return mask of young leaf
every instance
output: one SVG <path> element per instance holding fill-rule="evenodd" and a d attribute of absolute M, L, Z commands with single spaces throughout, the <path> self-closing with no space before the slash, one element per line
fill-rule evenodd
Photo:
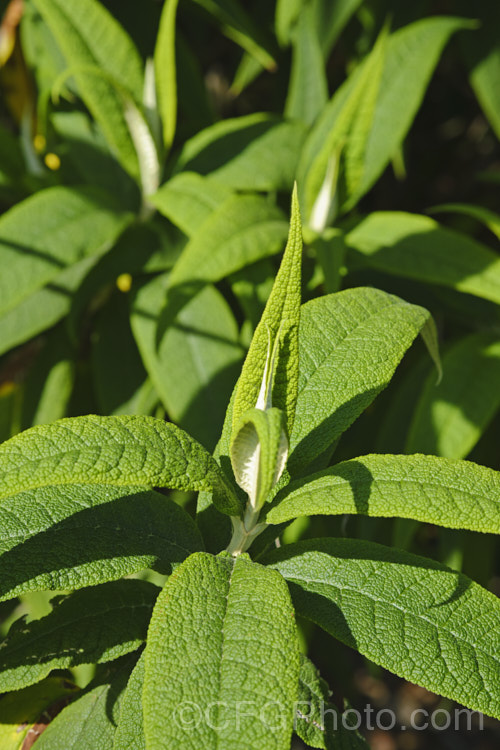
<path fill-rule="evenodd" d="M 332 635 L 385 668 L 418 685 L 496 718 L 500 717 L 498 687 L 500 652 L 500 599 L 468 578 L 434 561 L 370 542 L 345 539 L 323 539 L 302 541 L 269 554 L 266 561 L 289 581 L 297 612 L 315 622 Z"/>
<path fill-rule="evenodd" d="M 163 124 L 163 140 L 165 147 L 169 149 L 174 139 L 177 114 L 177 91 L 176 68 L 175 37 L 175 28 L 178 0 L 167 0 L 163 7 L 154 54 L 155 73 L 158 103 L 158 108 Z"/>
<path fill-rule="evenodd" d="M 296 631 L 289 595 L 285 583 L 277 574 L 244 558 L 218 557 L 200 553 L 190 557 L 167 583 L 156 604 L 148 634 L 143 698 L 146 744 L 156 749 L 191 746 L 195 735 L 196 746 L 212 750 L 228 750 L 237 746 L 255 750 L 284 750 L 290 745 L 299 672 L 299 656 Z M 196 731 L 183 720 L 187 712 L 195 710 Z"/>
<path fill-rule="evenodd" d="M 297 162 L 306 132 L 305 126 L 298 121 L 288 122 L 267 114 L 257 113 L 248 116 L 226 119 L 201 131 L 185 144 L 175 168 L 176 172 L 190 170 L 211 177 L 231 189 L 252 191 L 291 190 L 294 181 Z"/>
<path fill-rule="evenodd" d="M 146 742 L 144 732 L 143 720 L 142 697 L 145 673 L 145 655 L 143 651 L 131 674 L 121 701 L 119 719 L 114 739 L 113 750 L 146 750 Z"/>
<path fill-rule="evenodd" d="M 64 419 L 49 425 L 37 426 L 13 438 L 0 446 L 0 500 L 14 493 L 42 487 L 81 484 L 101 484 L 119 487 L 133 484 L 145 487 L 165 487 L 184 490 L 214 490 L 214 500 L 220 509 L 231 514 L 239 513 L 240 507 L 231 486 L 210 454 L 184 431 L 172 424 L 149 417 L 102 417 L 90 416 Z"/>
<path fill-rule="evenodd" d="M 110 78 L 114 80 L 139 103 L 142 97 L 142 65 L 138 52 L 129 36 L 102 4 L 96 0 L 81 0 L 69 9 L 65 0 L 32 0 L 54 36 L 66 60 L 68 67 L 73 73 L 82 97 L 92 114 L 99 123 L 108 141 L 116 152 L 121 163 L 134 176 L 138 176 L 139 170 L 136 153 L 125 117 L 123 98 Z"/>
<path fill-rule="evenodd" d="M 73 484 L 65 486 L 52 486 L 14 494 L 0 502 L 0 600 L 7 600 L 26 592 L 44 590 L 73 590 L 106 582 L 149 568 L 168 575 L 174 566 L 191 554 L 204 548 L 200 534 L 191 517 L 173 500 L 153 491 L 145 491 L 132 487 L 117 488 L 98 484 L 84 485 Z"/>
<path fill-rule="evenodd" d="M 302 306 L 299 342 L 300 371 L 295 425 L 290 438 L 290 456 L 288 467 L 292 475 L 301 473 L 312 462 L 323 455 L 387 385 L 401 359 L 419 332 L 431 339 L 435 337 L 434 323 L 426 309 L 405 302 L 399 298 L 371 288 L 356 288 L 315 299 Z M 430 352 L 437 356 L 433 345 Z"/>
<path fill-rule="evenodd" d="M 110 247 L 120 233 L 133 216 L 120 210 L 112 198 L 101 191 L 60 187 L 53 187 L 35 194 L 6 212 L 0 219 L 0 261 L 2 268 L 0 284 L 0 315 L 4 316 L 46 284 L 57 279 L 63 270 L 87 257 L 97 254 Z"/>
<path fill-rule="evenodd" d="M 68 706 L 61 711 L 37 740 L 37 750 L 96 750 L 112 750 L 122 697 L 131 671 L 134 667 L 137 660 L 137 654 L 132 654 L 100 669 L 96 678 L 83 693 Z"/>
<path fill-rule="evenodd" d="M 421 281 L 450 287 L 500 304 L 500 261 L 498 255 L 485 246 L 463 234 L 442 227 L 429 217 L 401 212 L 376 212 L 369 215 L 346 235 L 346 244 L 356 253 L 351 253 L 351 259 L 387 273 Z"/>
<path fill-rule="evenodd" d="M 287 431 L 289 435 L 293 425 L 297 395 L 298 373 L 298 332 L 300 311 L 301 287 L 302 236 L 299 208 L 296 189 L 294 189 L 292 200 L 292 208 L 287 246 L 270 296 L 259 324 L 254 334 L 236 389 L 232 419 L 233 433 L 243 414 L 257 405 L 270 354 L 276 352 L 276 359 L 273 367 L 274 371 L 270 386 L 273 405 L 284 412 Z"/>
<path fill-rule="evenodd" d="M 288 485 L 280 492 L 275 500 L 276 505 L 266 514 L 267 523 L 281 523 L 301 515 L 337 515 L 348 513 L 387 517 L 399 516 L 458 529 L 462 528 L 488 533 L 500 533 L 500 472 L 473 463 L 423 455 L 368 455 L 344 462 Z"/>
<path fill-rule="evenodd" d="M 443 379 L 437 386 L 433 377 L 427 378 L 413 413 L 413 418 L 408 435 L 406 450 L 410 453 L 430 453 L 457 459 L 466 457 L 477 442 L 500 407 L 500 343 L 496 334 L 477 333 L 463 338 L 450 348 L 443 358 Z"/>
<path fill-rule="evenodd" d="M 0 700 L 0 747 L 4 750 L 26 750 L 25 740 L 27 742 L 41 733 L 45 729 L 48 719 L 62 707 L 74 694 L 77 688 L 63 678 L 57 677 L 50 677 L 40 683 L 4 696 Z"/>
<path fill-rule="evenodd" d="M 139 580 L 121 580 L 73 593 L 56 603 L 53 610 L 47 616 L 29 623 L 14 623 L 0 650 L 0 690 L 4 692 L 20 689 L 43 679 L 54 669 L 63 669 L 81 664 L 108 662 L 136 650 L 145 639 L 151 614 L 159 589 L 150 583 Z"/>

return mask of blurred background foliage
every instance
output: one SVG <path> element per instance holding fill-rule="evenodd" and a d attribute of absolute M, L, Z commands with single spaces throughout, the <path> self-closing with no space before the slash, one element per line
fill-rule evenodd
<path fill-rule="evenodd" d="M 422 452 L 472 460 L 499 469 L 500 431 L 500 260 L 498 256 L 500 172 L 500 4 L 491 1 L 301 0 L 164 0 L 1 0 L 0 11 L 0 440 L 35 424 L 79 414 L 150 414 L 175 421 L 213 450 L 243 357 L 268 295 L 286 238 L 290 192 L 297 178 L 304 224 L 304 300 L 352 286 L 372 285 L 429 308 L 438 324 L 444 376 L 438 385 L 422 344 L 414 344 L 390 385 L 340 441 L 335 461 L 371 452 Z M 344 534 L 390 543 L 445 561 L 496 592 L 500 591 L 500 559 L 493 538 L 392 519 L 348 518 L 295 521 L 284 533 L 289 542 L 301 536 Z M 303 624 L 313 657 L 331 683 L 356 703 L 368 699 L 382 706 L 437 705 L 436 698 L 394 679 Z M 493 722 L 484 733 L 371 734 L 373 748 L 497 747 L 499 735 Z M 5 628 L 22 610 L 38 617 L 49 605 L 32 598 L 0 606 Z"/>

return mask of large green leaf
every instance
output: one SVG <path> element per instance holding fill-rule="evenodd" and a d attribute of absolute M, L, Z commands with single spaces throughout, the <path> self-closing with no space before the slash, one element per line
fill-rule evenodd
<path fill-rule="evenodd" d="M 186 171 L 176 175 L 162 186 L 155 195 L 150 197 L 151 201 L 161 213 L 177 226 L 189 237 L 193 235 L 208 216 L 224 202 L 231 194 L 230 188 L 214 179 L 205 177 L 195 172 Z"/>
<path fill-rule="evenodd" d="M 224 750 L 239 747 L 257 750 L 286 749 L 290 744 L 299 674 L 299 654 L 293 612 L 285 582 L 277 574 L 244 558 L 217 557 L 202 553 L 191 556 L 167 583 L 155 606 L 147 641 L 144 692 L 144 723 L 147 746 L 155 749 L 196 746 L 212 750 Z M 193 741 L 193 725 L 184 722 L 187 713 L 196 721 L 196 733 Z"/>
<path fill-rule="evenodd" d="M 297 162 L 305 135 L 305 126 L 299 122 L 291 122 L 266 114 L 257 113 L 248 116 L 223 120 L 199 133 L 186 143 L 180 155 L 176 170 L 189 170 L 210 176 L 227 187 L 236 190 L 253 190 L 258 191 L 281 190 L 290 190 L 294 181 Z"/>
<path fill-rule="evenodd" d="M 146 750 L 146 742 L 144 734 L 142 700 L 145 671 L 145 655 L 143 651 L 131 674 L 120 705 L 120 713 L 114 741 L 113 750 Z"/>
<path fill-rule="evenodd" d="M 346 513 L 388 517 L 398 516 L 458 529 L 463 528 L 484 532 L 500 533 L 500 473 L 474 463 L 422 455 L 368 455 L 344 462 L 288 485 L 276 498 L 277 505 L 267 513 L 266 522 L 280 523 L 302 515 L 338 515 Z"/>
<path fill-rule="evenodd" d="M 90 416 L 64 419 L 48 425 L 34 427 L 8 441 L 0 446 L 0 499 L 17 492 L 52 486 L 68 486 L 78 484 L 99 484 L 117 487 L 135 485 L 197 491 L 204 490 L 214 491 L 215 503 L 230 513 L 239 512 L 239 504 L 230 485 L 212 457 L 200 444 L 175 425 L 149 417 L 102 417 Z"/>
<path fill-rule="evenodd" d="M 500 342 L 497 334 L 477 333 L 464 338 L 450 348 L 443 358 L 443 378 L 438 386 L 430 376 L 426 381 L 420 397 L 416 405 L 408 436 L 406 448 L 407 452 L 431 453 L 452 458 L 464 458 L 473 448 L 500 407 Z"/>
<path fill-rule="evenodd" d="M 213 285 L 206 286 L 187 303 L 171 326 L 167 330 L 157 348 L 156 343 L 156 317 L 164 302 L 166 277 L 158 276 L 138 289 L 132 303 L 132 327 L 146 367 L 158 393 L 171 419 L 180 425 L 209 448 L 213 448 L 219 436 L 227 403 L 236 380 L 243 352 L 238 342 L 238 329 L 232 311 L 224 298 Z"/>
<path fill-rule="evenodd" d="M 129 36 L 98 0 L 80 0 L 69 8 L 66 0 L 32 0 L 54 36 L 66 60 L 69 70 L 73 73 L 83 100 L 101 127 L 104 134 L 123 165 L 132 175 L 137 176 L 139 172 L 136 153 L 124 114 L 124 98 L 116 84 L 139 103 L 142 97 L 142 64 L 138 52 Z"/>
<path fill-rule="evenodd" d="M 37 740 L 37 750 L 108 750 L 113 750 L 113 743 L 120 711 L 121 700 L 131 671 L 137 660 L 137 656 L 133 654 L 122 657 L 119 661 L 100 668 L 98 675 L 85 691 L 68 706 L 61 711 Z"/>
<path fill-rule="evenodd" d="M 25 592 L 41 590 L 71 590 L 115 580 L 151 567 L 164 575 L 170 573 L 173 566 L 194 552 L 203 549 L 203 541 L 191 517 L 173 500 L 153 491 L 143 491 L 136 487 L 112 487 L 100 484 L 85 485 L 72 484 L 46 487 L 17 493 L 3 498 L 0 504 L 0 600 L 8 600 Z"/>
<path fill-rule="evenodd" d="M 345 539 L 322 539 L 296 543 L 270 554 L 267 561 L 289 581 L 295 606 L 300 614 L 314 621 L 332 635 L 377 663 L 410 681 L 496 718 L 500 718 L 500 698 L 498 692 L 500 672 L 500 599 L 466 577 L 434 561 L 369 542 Z"/>
<path fill-rule="evenodd" d="M 26 750 L 25 740 L 31 740 L 34 732 L 41 732 L 45 729 L 47 718 L 75 693 L 76 687 L 71 685 L 66 679 L 59 677 L 50 677 L 40 683 L 4 696 L 0 700 L 0 745 L 3 750 Z"/>
<path fill-rule="evenodd" d="M 301 471 L 314 460 L 328 452 L 340 436 L 388 384 L 403 355 L 420 331 L 436 357 L 434 327 L 429 313 L 423 308 L 405 302 L 399 298 L 371 288 L 356 288 L 325 296 L 302 305 L 299 341 L 300 372 L 295 424 L 291 435 L 288 467 L 293 475 Z"/>
<path fill-rule="evenodd" d="M 293 189 L 292 202 L 288 240 L 280 267 L 264 312 L 254 334 L 236 389 L 233 409 L 232 424 L 234 430 L 243 414 L 255 406 L 262 391 L 263 379 L 270 378 L 268 395 L 272 397 L 272 405 L 285 412 L 285 420 L 288 433 L 292 430 L 296 405 L 299 368 L 298 337 L 301 295 L 302 233 L 299 207 L 296 188 Z M 275 357 L 275 362 L 271 362 L 271 351 Z"/>
<path fill-rule="evenodd" d="M 390 274 L 450 287 L 500 304 L 500 257 L 486 246 L 464 235 L 441 226 L 429 217 L 402 212 L 376 212 L 369 215 L 347 234 L 346 243 L 351 250 L 351 261 L 365 264 Z"/>
<path fill-rule="evenodd" d="M 54 281 L 63 270 L 87 257 L 100 253 L 106 247 L 110 247 L 132 217 L 127 213 L 120 211 L 112 198 L 103 192 L 89 189 L 71 189 L 63 187 L 53 187 L 38 193 L 17 205 L 4 214 L 0 220 L 0 261 L 2 268 L 0 283 L 0 316 L 8 313 L 49 282 Z"/>
<path fill-rule="evenodd" d="M 44 617 L 26 624 L 22 621 L 14 624 L 0 650 L 0 690 L 4 692 L 20 689 L 43 679 L 54 669 L 63 669 L 81 664 L 108 662 L 137 649 L 145 639 L 151 614 L 159 589 L 146 581 L 125 579 L 75 592 L 57 601 L 53 610 Z"/>

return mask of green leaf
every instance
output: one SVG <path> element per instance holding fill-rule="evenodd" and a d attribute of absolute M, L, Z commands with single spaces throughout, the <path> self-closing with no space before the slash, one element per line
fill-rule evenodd
<path fill-rule="evenodd" d="M 133 484 L 145 487 L 167 487 L 174 489 L 197 491 L 208 490 L 215 492 L 214 499 L 219 508 L 231 514 L 239 511 L 239 504 L 230 485 L 210 454 L 184 431 L 174 425 L 151 417 L 131 416 L 101 417 L 92 415 L 60 420 L 50 425 L 36 426 L 0 445 L 0 500 L 16 492 L 51 486 L 65 486 L 79 484 L 99 484 L 121 487 Z"/>
<path fill-rule="evenodd" d="M 238 341 L 238 328 L 232 312 L 224 297 L 211 285 L 205 287 L 188 302 L 156 347 L 156 319 L 165 299 L 166 276 L 157 276 L 137 290 L 132 303 L 132 328 L 145 365 L 159 395 L 171 419 L 180 425 L 209 448 L 214 447 L 219 436 L 227 403 L 236 380 L 243 353 Z"/>
<path fill-rule="evenodd" d="M 290 41 L 291 33 L 293 28 L 296 23 L 303 5 L 303 0 L 277 0 L 275 14 L 275 30 L 277 38 L 281 46 L 286 46 Z"/>
<path fill-rule="evenodd" d="M 73 593 L 56 602 L 53 610 L 43 618 L 28 623 L 16 622 L 2 644 L 0 652 L 0 691 L 5 692 L 19 689 L 40 681 L 54 669 L 63 669 L 82 664 L 108 662 L 137 649 L 145 639 L 151 614 L 159 589 L 151 583 L 139 580 L 121 580 Z"/>
<path fill-rule="evenodd" d="M 178 0 L 167 0 L 163 6 L 154 55 L 155 74 L 158 102 L 158 108 L 163 124 L 163 139 L 166 149 L 170 148 L 174 139 L 177 115 L 177 91 L 176 68 L 175 35 L 176 16 Z"/>
<path fill-rule="evenodd" d="M 480 0 L 472 5 L 462 0 L 459 5 L 460 11 L 475 18 L 480 19 L 480 26 L 471 34 L 461 35 L 460 42 L 469 74 L 469 81 L 484 112 L 496 135 L 500 140 L 500 98 L 498 84 L 500 69 L 500 46 L 496 30 L 500 21 L 499 6 L 486 0 Z"/>
<path fill-rule="evenodd" d="M 224 120 L 202 131 L 188 141 L 182 150 L 175 168 L 177 172 L 181 170 L 189 170 L 207 175 L 233 190 L 261 191 L 280 190 L 287 191 L 292 188 L 299 154 L 305 135 L 305 126 L 299 122 L 288 122 L 277 117 L 261 113 L 257 113 L 248 116 Z"/>
<path fill-rule="evenodd" d="M 188 237 L 192 237 L 207 218 L 214 211 L 231 195 L 231 190 L 225 185 L 211 178 L 207 178 L 194 172 L 182 172 L 176 175 L 161 187 L 157 193 L 150 197 L 150 200 L 160 212 L 183 231 Z"/>
<path fill-rule="evenodd" d="M 330 750 L 368 750 L 368 743 L 354 728 L 349 726 L 346 717 L 330 702 L 330 691 L 327 684 L 321 677 L 315 665 L 306 657 L 301 654 L 299 681 L 299 691 L 295 724 L 295 732 L 308 746 Z"/>
<path fill-rule="evenodd" d="M 143 701 L 146 745 L 154 749 L 191 746 L 193 741 L 193 727 L 183 724 L 184 713 L 196 710 L 196 747 L 223 750 L 238 747 L 261 750 L 289 747 L 293 723 L 299 671 L 299 653 L 293 612 L 285 583 L 277 574 L 245 558 L 215 557 L 200 553 L 190 557 L 167 583 L 157 601 L 148 633 Z"/>
<path fill-rule="evenodd" d="M 0 354 L 6 352 L 59 322 L 70 311 L 73 296 L 86 275 L 99 259 L 98 254 L 79 262 L 62 271 L 45 287 L 34 293 L 9 312 L 0 318 Z"/>
<path fill-rule="evenodd" d="M 346 243 L 352 251 L 350 259 L 390 274 L 450 287 L 500 304 L 500 261 L 498 255 L 485 246 L 467 236 L 443 227 L 429 217 L 402 212 L 375 212 L 368 216 L 346 235 Z"/>
<path fill-rule="evenodd" d="M 470 217 L 482 223 L 500 240 L 500 215 L 481 206 L 477 206 L 472 204 L 453 203 L 443 204 L 437 206 L 433 206 L 429 211 L 431 213 L 456 213 Z"/>
<path fill-rule="evenodd" d="M 314 621 L 332 635 L 385 668 L 418 685 L 496 718 L 500 716 L 498 685 L 500 653 L 500 599 L 468 578 L 434 561 L 370 542 L 345 539 L 322 539 L 300 542 L 270 554 L 266 561 L 289 581 L 293 600 L 298 613 Z"/>
<path fill-rule="evenodd" d="M 292 474 L 303 473 L 303 469 L 324 454 L 328 459 L 335 442 L 389 383 L 396 368 L 406 351 L 420 332 L 430 347 L 431 353 L 436 357 L 434 324 L 427 310 L 375 289 L 362 287 L 324 296 L 302 305 L 299 341 L 300 370 L 295 424 L 290 439 L 290 455 L 288 467 Z"/>
<path fill-rule="evenodd" d="M 274 70 L 276 63 L 269 51 L 267 42 L 258 25 L 254 23 L 251 16 L 237 0 L 195 0 L 200 6 L 204 8 L 222 23 L 223 30 L 226 35 L 255 57 L 267 69 Z"/>
<path fill-rule="evenodd" d="M 68 67 L 73 73 L 83 100 L 94 117 L 99 123 L 106 138 L 115 151 L 122 165 L 134 176 L 139 176 L 137 157 L 125 117 L 123 96 L 110 79 L 114 79 L 122 89 L 128 92 L 137 103 L 142 99 L 142 65 L 140 57 L 131 39 L 108 11 L 96 0 L 80 0 L 70 11 L 65 0 L 32 0 L 53 34 L 66 60 Z"/>
<path fill-rule="evenodd" d="M 44 424 L 55 420 L 64 417 L 73 388 L 74 380 L 74 359 L 75 355 L 63 330 L 56 329 L 49 335 L 48 340 L 32 366 L 24 384 L 22 408 L 22 424 L 24 429 L 37 424 Z"/>
<path fill-rule="evenodd" d="M 285 107 L 285 115 L 291 119 L 301 120 L 308 125 L 312 124 L 325 107 L 328 97 L 328 85 L 326 77 L 325 65 L 319 42 L 315 20 L 315 10 L 312 3 L 305 3 L 302 7 L 295 31 L 293 49 L 291 74 Z"/>
<path fill-rule="evenodd" d="M 143 652 L 131 674 L 121 701 L 119 719 L 114 740 L 113 750 L 146 750 L 146 742 L 144 734 L 142 700 L 145 672 L 145 656 Z"/>
<path fill-rule="evenodd" d="M 77 688 L 61 677 L 51 677 L 36 685 L 31 686 L 21 691 L 17 691 L 4 696 L 0 700 L 0 745 L 3 750 L 22 750 L 26 747 L 25 742 L 32 737 L 33 731 L 40 732 L 44 730 L 48 718 L 66 701 L 72 696 Z"/>
<path fill-rule="evenodd" d="M 0 316 L 8 313 L 47 283 L 55 281 L 64 269 L 111 246 L 119 234 L 132 218 L 130 214 L 120 211 L 111 197 L 100 191 L 85 189 L 76 190 L 63 187 L 53 187 L 35 194 L 6 212 L 0 219 L 0 261 L 2 268 L 0 284 Z"/>
<path fill-rule="evenodd" d="M 325 58 L 328 56 L 334 44 L 345 26 L 361 4 L 362 0 L 336 0 L 335 4 L 327 0 L 315 0 L 316 20 L 321 44 Z"/>
<path fill-rule="evenodd" d="M 488 533 L 500 533 L 500 473 L 492 469 L 469 462 L 422 455 L 380 455 L 376 454 L 349 460 L 290 484 L 281 491 L 275 500 L 276 505 L 267 513 L 266 522 L 278 524 L 299 516 L 324 515 L 338 515 L 347 513 L 386 517 L 403 517 L 457 529 L 461 528 Z"/>
<path fill-rule="evenodd" d="M 280 267 L 264 312 L 255 332 L 236 388 L 232 420 L 233 437 L 235 428 L 243 414 L 257 405 L 263 379 L 272 376 L 269 387 L 273 405 L 284 412 L 287 431 L 289 435 L 293 425 L 297 395 L 299 361 L 298 348 L 298 335 L 301 293 L 302 233 L 299 208 L 296 189 L 294 188 L 288 240 Z M 276 351 L 276 359 L 271 370 L 267 371 L 271 352 Z"/>
<path fill-rule="evenodd" d="M 395 32 L 389 38 L 377 100 L 365 149 L 363 175 L 357 191 L 352 197 L 346 208 L 353 206 L 371 187 L 382 173 L 405 137 L 412 124 L 423 99 L 430 79 L 441 55 L 443 49 L 452 35 L 461 29 L 475 28 L 474 22 L 462 18 L 435 16 L 419 20 Z"/>
<path fill-rule="evenodd" d="M 497 334 L 477 333 L 464 338 L 452 346 L 443 357 L 443 379 L 437 387 L 432 377 L 427 378 L 423 390 L 415 408 L 406 446 L 407 452 L 431 453 L 452 458 L 463 458 L 469 454 L 500 407 L 500 342 Z"/>
<path fill-rule="evenodd" d="M 137 660 L 137 654 L 131 654 L 101 669 L 98 676 L 84 692 L 68 706 L 61 711 L 37 740 L 37 750 L 108 750 L 113 750 L 113 743 L 120 710 L 121 700 L 131 671 Z"/>
<path fill-rule="evenodd" d="M 85 485 L 72 484 L 19 492 L 1 500 L 0 507 L 0 600 L 7 600 L 28 591 L 77 589 L 115 580 L 151 567 L 162 574 L 168 574 L 174 566 L 193 552 L 203 549 L 203 541 L 191 517 L 171 499 L 153 491 L 143 491 L 136 487 L 116 488 L 100 484 Z"/>
<path fill-rule="evenodd" d="M 234 272 L 263 258 L 276 254 L 280 249 L 286 237 L 287 227 L 283 214 L 279 209 L 261 196 L 238 195 L 230 197 L 211 213 L 186 245 L 180 258 L 172 270 L 169 280 L 170 295 L 180 295 L 183 291 L 182 287 L 204 284 L 217 281 Z M 177 287 L 181 288 L 175 293 Z"/>

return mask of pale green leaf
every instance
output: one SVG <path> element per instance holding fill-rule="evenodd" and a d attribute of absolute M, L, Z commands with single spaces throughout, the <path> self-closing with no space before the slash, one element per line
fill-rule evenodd
<path fill-rule="evenodd" d="M 315 622 L 332 635 L 382 666 L 411 682 L 496 718 L 500 718 L 500 698 L 498 692 L 500 673 L 500 599 L 466 577 L 434 561 L 370 542 L 346 539 L 321 539 L 302 542 L 278 550 L 267 557 L 267 562 L 288 580 L 297 612 Z"/>
<path fill-rule="evenodd" d="M 244 558 L 216 557 L 206 554 L 196 554 L 189 558 L 167 583 L 155 606 L 147 641 L 144 693 L 144 722 L 147 748 L 193 747 L 220 750 L 243 747 L 253 750 L 272 750 L 289 747 L 291 737 L 299 672 L 299 655 L 295 623 L 288 592 L 283 579 L 273 572 Z M 196 707 L 200 719 L 195 728 L 183 725 L 181 711 L 186 705 Z M 236 713 L 242 701 L 248 701 L 246 715 Z"/>
<path fill-rule="evenodd" d="M 500 304 L 500 257 L 486 246 L 465 235 L 443 227 L 429 217 L 402 212 L 376 212 L 369 215 L 346 235 L 346 243 L 353 252 L 350 259 L 390 274 L 453 288 Z"/>
<path fill-rule="evenodd" d="M 60 420 L 50 425 L 36 426 L 0 445 L 0 500 L 14 493 L 44 487 L 83 484 L 98 484 L 116 487 L 135 485 L 197 491 L 211 490 L 220 509 L 231 514 L 239 511 L 239 504 L 229 483 L 210 454 L 196 441 L 175 425 L 150 417 L 132 416 L 100 417 L 92 415 Z"/>
<path fill-rule="evenodd" d="M 299 363 L 298 348 L 298 335 L 300 311 L 301 288 L 302 232 L 297 194 L 294 188 L 288 240 L 281 265 L 275 280 L 272 291 L 259 324 L 255 332 L 237 385 L 234 403 L 232 428 L 233 434 L 237 424 L 242 416 L 247 410 L 256 406 L 271 351 L 276 351 L 276 360 L 273 367 L 274 373 L 270 387 L 272 405 L 284 411 L 287 433 L 291 432 L 294 420 L 297 391 Z"/>
<path fill-rule="evenodd" d="M 433 376 L 428 377 L 415 407 L 406 445 L 407 452 L 431 453 L 458 459 L 466 457 L 478 441 L 500 407 L 500 342 L 496 334 L 478 333 L 463 338 L 449 349 L 443 358 L 443 379 L 437 387 Z"/>
<path fill-rule="evenodd" d="M 226 119 L 203 130 L 187 142 L 183 148 L 175 168 L 177 172 L 181 170 L 189 170 L 209 176 L 233 190 L 253 190 L 257 191 L 290 190 L 294 181 L 297 162 L 305 135 L 305 126 L 298 121 L 290 122 L 269 114 L 257 113 L 248 116 Z"/>
<path fill-rule="evenodd" d="M 112 78 L 139 103 L 142 97 L 142 63 L 134 44 L 123 28 L 98 0 L 79 0 L 69 8 L 66 0 L 32 0 L 54 36 L 66 60 L 69 70 L 73 71 L 78 88 L 85 103 L 94 117 L 99 123 L 105 136 L 125 168 L 134 176 L 138 175 L 138 165 L 136 153 L 125 117 L 123 98 L 116 86 L 111 83 Z M 100 69 L 104 75 L 98 74 Z"/>
<path fill-rule="evenodd" d="M 7 600 L 29 591 L 78 589 L 118 579 L 150 567 L 165 575 L 192 553 L 203 549 L 203 541 L 191 517 L 173 500 L 153 491 L 143 491 L 135 487 L 114 488 L 106 485 L 53 486 L 17 493 L 3 499 L 0 506 L 0 600 Z"/>
<path fill-rule="evenodd" d="M 286 46 L 290 41 L 291 32 L 298 19 L 303 4 L 303 0 L 277 0 L 275 12 L 275 30 L 277 38 L 281 46 Z"/>
<path fill-rule="evenodd" d="M 136 654 L 132 654 L 100 669 L 96 678 L 84 692 L 58 714 L 36 741 L 37 750 L 108 750 L 113 750 L 113 743 L 120 711 L 121 700 L 131 672 L 137 660 Z"/>
<path fill-rule="evenodd" d="M 222 204 L 231 194 L 230 188 L 214 179 L 205 177 L 194 172 L 181 172 L 164 184 L 150 199 L 157 209 L 189 237 L 193 235 L 208 216 Z"/>
<path fill-rule="evenodd" d="M 143 720 L 142 699 L 145 671 L 145 655 L 143 651 L 131 674 L 121 701 L 119 719 L 114 739 L 113 750 L 146 750 L 146 742 L 144 734 Z"/>
<path fill-rule="evenodd" d="M 164 4 L 160 20 L 154 55 L 155 73 L 158 104 L 158 108 L 163 124 L 163 139 L 166 149 L 170 148 L 174 139 L 177 115 L 177 91 L 175 37 L 176 17 L 178 0 L 167 0 Z"/>
<path fill-rule="evenodd" d="M 0 220 L 0 263 L 2 267 L 0 282 L 0 316 L 8 313 L 49 282 L 55 281 L 64 269 L 111 246 L 119 234 L 131 220 L 131 214 L 121 211 L 110 196 L 97 190 L 54 187 L 37 193 L 4 213 Z"/>
<path fill-rule="evenodd" d="M 0 691 L 5 692 L 19 689 L 40 681 L 54 669 L 64 669 L 81 664 L 108 662 L 136 650 L 145 640 L 150 618 L 159 589 L 146 581 L 125 579 L 75 592 L 56 602 L 54 609 L 46 616 L 28 623 L 20 622 L 14 623 L 0 650 Z"/>
<path fill-rule="evenodd" d="M 300 370 L 295 424 L 290 439 L 290 457 L 288 465 L 292 475 L 302 471 L 308 464 L 329 451 L 341 435 L 387 385 L 404 354 L 420 331 L 432 337 L 434 325 L 428 311 L 421 307 L 407 303 L 399 298 L 373 288 L 356 288 L 315 299 L 302 306 L 299 341 Z"/>
<path fill-rule="evenodd" d="M 343 462 L 325 470 L 291 483 L 280 492 L 275 500 L 276 505 L 266 514 L 266 521 L 277 524 L 299 516 L 354 514 L 385 517 L 403 517 L 452 528 L 500 534 L 500 473 L 475 463 L 423 455 L 376 455 L 364 456 Z"/>

